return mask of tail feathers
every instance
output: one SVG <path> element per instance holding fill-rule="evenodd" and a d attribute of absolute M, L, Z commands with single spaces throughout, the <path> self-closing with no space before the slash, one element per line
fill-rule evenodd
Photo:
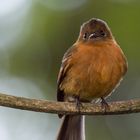
<path fill-rule="evenodd" d="M 65 116 L 64 117 L 64 121 L 63 119 L 62 125 L 59 132 L 57 139 L 58 140 L 85 140 L 85 131 L 84 120 L 84 116 L 78 115 L 67 115 Z"/>

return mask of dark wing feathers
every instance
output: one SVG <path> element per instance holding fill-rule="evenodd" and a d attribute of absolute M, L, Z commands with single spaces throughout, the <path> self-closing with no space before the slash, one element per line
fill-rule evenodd
<path fill-rule="evenodd" d="M 70 69 L 71 65 L 70 61 L 73 54 L 76 50 L 76 48 L 77 47 L 73 46 L 72 47 L 68 49 L 66 53 L 65 53 L 63 57 L 61 66 L 58 77 L 57 84 L 57 101 L 64 101 L 64 94 L 63 90 L 60 89 L 60 86 L 62 82 L 66 76 L 69 69 Z"/>

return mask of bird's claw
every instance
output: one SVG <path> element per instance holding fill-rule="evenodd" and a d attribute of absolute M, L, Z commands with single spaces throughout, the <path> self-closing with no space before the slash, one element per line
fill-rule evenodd
<path fill-rule="evenodd" d="M 108 104 L 102 96 L 101 98 L 101 105 L 103 109 L 104 107 L 104 112 L 105 112 L 109 109 L 109 105 Z"/>

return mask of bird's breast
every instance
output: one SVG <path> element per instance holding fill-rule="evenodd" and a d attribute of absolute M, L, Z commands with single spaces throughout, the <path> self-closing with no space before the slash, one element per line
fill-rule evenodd
<path fill-rule="evenodd" d="M 97 47 L 93 48 L 89 47 L 90 48 L 83 48 L 85 47 L 84 45 L 82 49 L 82 46 L 73 57 L 71 61 L 73 65 L 69 71 L 64 81 L 63 88 L 66 94 L 75 95 L 73 96 L 78 96 L 83 100 L 93 100 L 91 99 L 107 96 L 116 86 L 119 82 L 123 75 L 124 71 L 125 60 L 121 51 L 119 47 L 119 49 L 115 47 L 113 48 L 107 47 L 103 48 Z"/>

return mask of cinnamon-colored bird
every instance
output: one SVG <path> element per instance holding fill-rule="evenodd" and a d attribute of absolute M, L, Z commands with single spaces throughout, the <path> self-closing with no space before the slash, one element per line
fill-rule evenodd
<path fill-rule="evenodd" d="M 101 98 L 103 103 L 107 104 L 104 98 L 111 94 L 120 82 L 125 74 L 127 70 L 127 62 L 126 58 L 121 49 L 115 40 L 108 25 L 102 20 L 93 18 L 83 24 L 81 28 L 79 36 L 76 42 L 72 47 L 68 49 L 63 58 L 58 78 L 57 99 L 59 101 L 69 101 L 67 102 L 75 101 L 78 106 L 79 106 L 81 102 L 90 102 L 94 99 Z M 57 140 L 85 140 L 84 116 L 80 115 L 65 115 L 63 122 L 58 135 Z M 59 116 L 62 117 L 61 113 Z"/>

